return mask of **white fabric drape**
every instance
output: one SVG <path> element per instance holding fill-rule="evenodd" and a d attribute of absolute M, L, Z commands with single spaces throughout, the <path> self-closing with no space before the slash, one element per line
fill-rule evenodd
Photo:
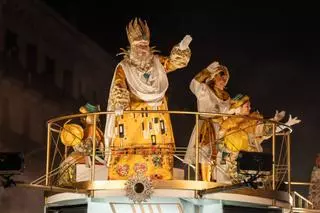
<path fill-rule="evenodd" d="M 150 72 L 148 80 L 143 76 L 144 73 L 139 71 L 137 68 L 129 65 L 128 62 L 124 61 L 120 63 L 125 73 L 127 82 L 131 92 L 140 99 L 147 102 L 151 105 L 156 105 L 160 100 L 160 103 L 163 97 L 164 97 L 169 85 L 167 75 L 162 64 L 160 62 L 157 56 L 154 56 L 153 61 L 153 65 Z"/>

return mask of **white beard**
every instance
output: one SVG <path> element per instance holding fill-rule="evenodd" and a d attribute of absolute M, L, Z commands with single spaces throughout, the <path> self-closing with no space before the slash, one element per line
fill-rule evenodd
<path fill-rule="evenodd" d="M 150 70 L 152 66 L 153 53 L 151 52 L 147 53 L 149 54 L 143 55 L 137 54 L 137 52 L 131 50 L 129 56 L 129 58 L 130 64 L 138 68 L 139 71 L 145 72 Z"/>

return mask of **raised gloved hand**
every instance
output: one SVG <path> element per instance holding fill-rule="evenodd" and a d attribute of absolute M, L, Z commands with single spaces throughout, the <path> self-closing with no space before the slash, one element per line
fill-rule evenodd
<path fill-rule="evenodd" d="M 216 71 L 219 67 L 220 66 L 219 62 L 215 61 L 213 62 L 209 65 L 207 66 L 206 70 L 207 70 L 212 74 L 216 72 Z"/>
<path fill-rule="evenodd" d="M 118 104 L 115 105 L 115 110 L 114 111 L 116 116 L 120 116 L 123 115 L 124 107 L 122 105 Z"/>
<path fill-rule="evenodd" d="M 288 126 L 292 126 L 301 122 L 301 120 L 300 120 L 296 117 L 292 118 L 291 114 L 290 116 L 289 114 L 289 119 L 288 120 L 285 124 Z"/>
<path fill-rule="evenodd" d="M 273 119 L 271 120 L 277 121 L 281 121 L 284 117 L 286 113 L 285 111 L 278 112 L 278 111 L 277 109 Z"/>
<path fill-rule="evenodd" d="M 191 43 L 192 39 L 193 38 L 189 35 L 186 35 L 179 44 L 179 48 L 180 50 L 184 50 L 188 48 L 189 48 L 189 44 Z"/>

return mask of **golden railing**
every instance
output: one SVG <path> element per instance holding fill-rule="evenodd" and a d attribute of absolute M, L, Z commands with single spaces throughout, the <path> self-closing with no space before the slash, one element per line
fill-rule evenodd
<path fill-rule="evenodd" d="M 247 119 L 259 120 L 259 124 L 265 124 L 267 123 L 272 126 L 272 134 L 270 135 L 272 143 L 272 151 L 273 161 L 271 190 L 278 190 L 283 182 L 288 181 L 288 187 L 287 191 L 291 193 L 291 156 L 290 147 L 291 141 L 290 136 L 292 129 L 284 124 L 270 120 L 251 118 L 253 117 L 224 114 L 204 113 L 180 111 L 164 111 L 140 110 L 138 111 L 124 111 L 124 113 L 166 113 L 171 115 L 178 115 L 191 116 L 195 117 L 196 131 L 196 143 L 195 145 L 196 153 L 195 157 L 196 161 L 195 165 L 188 165 L 187 176 L 186 180 L 192 181 L 191 178 L 192 171 L 194 168 L 194 181 L 199 181 L 199 140 L 198 142 L 199 127 L 198 123 L 201 118 L 199 117 L 221 117 L 225 118 L 230 117 L 241 117 Z M 93 136 L 93 140 L 96 141 L 96 128 L 98 117 L 110 114 L 114 114 L 114 112 L 100 112 L 96 113 L 78 114 L 63 116 L 49 120 L 47 124 L 47 133 L 46 168 L 45 175 L 32 182 L 31 185 L 38 187 L 42 186 L 48 190 L 52 189 L 57 191 L 62 190 L 62 191 L 67 190 L 73 191 L 86 190 L 81 188 L 68 188 L 60 187 L 52 180 L 59 172 L 59 163 L 57 166 L 57 156 L 59 156 L 61 161 L 68 156 L 68 151 L 70 147 L 65 146 L 61 143 L 59 141 L 60 134 L 64 124 L 73 121 L 79 122 L 80 119 L 88 116 L 92 116 L 94 125 Z M 186 147 L 176 147 L 175 158 L 181 161 L 186 151 Z M 106 153 L 96 153 L 96 143 L 93 142 L 92 152 L 89 156 L 95 159 L 95 155 L 104 154 L 102 155 L 109 154 L 110 150 L 106 149 Z M 92 159 L 92 163 L 90 171 L 90 182 L 95 181 L 95 166 L 96 162 Z M 278 144 L 278 137 L 282 137 L 282 141 Z M 276 131 L 277 128 L 283 129 L 280 132 Z M 191 135 L 189 132 L 186 134 Z M 173 131 L 175 128 L 173 125 Z"/>
<path fill-rule="evenodd" d="M 294 213 L 311 212 L 320 212 L 320 209 L 315 209 L 313 203 L 307 198 L 303 195 L 293 190 L 298 190 L 298 188 L 303 187 L 311 187 L 312 183 L 308 182 L 291 182 L 292 189 L 293 188 L 294 188 L 291 193 L 292 201 L 292 211 L 290 211 Z M 290 183 L 286 182 L 284 183 L 288 184 Z"/>
<path fill-rule="evenodd" d="M 297 192 L 295 191 L 292 192 L 293 206 L 295 208 L 308 209 L 312 209 L 313 207 L 313 206 L 312 202 L 307 199 Z"/>

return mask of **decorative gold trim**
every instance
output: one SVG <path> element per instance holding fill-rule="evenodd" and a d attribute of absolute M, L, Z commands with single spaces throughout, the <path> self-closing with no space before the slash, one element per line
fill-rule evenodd
<path fill-rule="evenodd" d="M 198 181 L 176 180 L 154 180 L 152 186 L 153 184 L 154 189 L 173 189 L 194 190 L 200 190 L 217 187 L 226 186 L 227 186 L 227 184 L 212 182 Z M 76 184 L 76 187 L 79 188 L 87 190 L 98 190 L 119 189 L 125 189 L 125 186 L 126 180 L 117 180 L 101 181 L 97 180 L 92 182 L 88 181 L 80 182 Z"/>

